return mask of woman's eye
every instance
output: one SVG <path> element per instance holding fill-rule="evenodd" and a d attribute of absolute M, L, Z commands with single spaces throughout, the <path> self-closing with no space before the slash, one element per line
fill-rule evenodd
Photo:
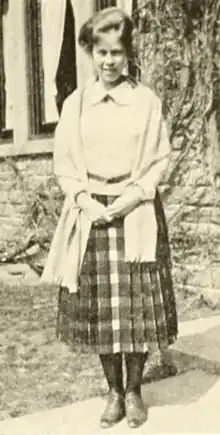
<path fill-rule="evenodd" d="M 111 56 L 118 56 L 122 54 L 123 53 L 119 50 L 114 50 L 112 51 L 111 52 Z M 105 56 L 109 53 L 108 52 L 104 50 L 100 50 L 98 51 L 99 55 L 100 55 L 104 57 Z"/>
<path fill-rule="evenodd" d="M 121 51 L 119 50 L 114 50 L 112 53 L 113 56 L 117 56 L 121 55 Z"/>

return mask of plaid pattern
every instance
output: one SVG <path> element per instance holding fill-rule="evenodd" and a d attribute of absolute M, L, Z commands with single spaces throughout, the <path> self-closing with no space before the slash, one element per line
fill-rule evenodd
<path fill-rule="evenodd" d="M 60 289 L 57 331 L 58 336 L 66 342 L 71 343 L 73 347 L 88 351 L 88 347 L 97 353 L 136 352 L 146 352 L 157 348 L 162 349 L 174 342 L 177 334 L 177 320 L 175 300 L 172 283 L 170 254 L 166 224 L 162 205 L 158 193 L 155 202 L 155 207 L 158 225 L 157 263 L 130 264 L 124 263 L 124 242 L 123 219 L 117 219 L 111 224 L 98 227 L 92 227 L 89 239 L 79 282 L 79 292 L 75 294 L 69 294 L 67 289 Z M 109 205 L 114 199 L 113 197 L 95 196 L 98 200 Z"/>

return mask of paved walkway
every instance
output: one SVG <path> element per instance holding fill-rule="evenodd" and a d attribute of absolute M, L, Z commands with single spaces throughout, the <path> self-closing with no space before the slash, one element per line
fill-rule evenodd
<path fill-rule="evenodd" d="M 198 334 L 202 334 L 208 331 L 212 328 L 218 326 L 220 326 L 220 316 L 218 315 L 214 316 L 205 318 L 200 318 L 193 320 L 182 322 L 180 322 L 179 327 L 179 337 L 187 337 L 192 336 Z"/>
<path fill-rule="evenodd" d="M 170 353 L 176 365 L 181 369 L 184 365 L 192 367 L 193 366 L 197 367 L 211 374 L 213 373 L 220 375 L 220 315 L 191 321 L 180 324 L 180 333 L 177 341 L 170 349 Z"/>
<path fill-rule="evenodd" d="M 138 434 L 151 433 L 220 433 L 220 415 L 219 410 L 220 382 L 216 376 L 212 375 L 207 375 L 200 371 L 194 371 L 177 377 L 160 381 L 153 384 L 143 386 L 144 401 L 150 406 L 148 420 L 142 427 L 137 430 L 128 429 L 125 419 L 111 430 L 103 430 L 99 429 L 99 417 L 105 405 L 104 400 L 97 398 L 37 414 L 30 415 L 4 421 L 0 425 L 0 435 L 61 435 L 109 433 L 116 433 L 120 434 L 137 432 Z"/>
<path fill-rule="evenodd" d="M 220 380 L 219 376 L 200 370 L 198 366 L 197 369 L 175 377 L 165 379 L 154 383 L 143 385 L 143 393 L 144 399 L 149 408 L 148 421 L 140 428 L 136 430 L 127 428 L 126 419 L 110 430 L 99 430 L 99 417 L 105 405 L 104 399 L 97 398 L 52 410 L 7 420 L 0 422 L 0 435 L 61 435 L 109 433 L 114 434 L 136 433 L 140 434 L 155 433 L 220 433 Z M 219 334 L 214 335 L 214 342 L 217 347 L 214 359 L 218 359 L 220 363 L 220 316 L 187 322 L 180 325 L 180 337 L 178 345 L 180 349 L 181 340 L 191 343 L 195 336 L 194 346 L 208 336 L 205 352 L 208 356 L 208 344 L 209 350 L 213 347 L 212 338 L 212 330 L 218 328 Z"/>

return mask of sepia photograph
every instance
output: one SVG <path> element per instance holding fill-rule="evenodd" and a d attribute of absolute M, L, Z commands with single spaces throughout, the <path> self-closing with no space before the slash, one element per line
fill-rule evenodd
<path fill-rule="evenodd" d="M 151 434 L 220 434 L 220 208 L 220 0 L 0 0 L 0 435 Z"/>

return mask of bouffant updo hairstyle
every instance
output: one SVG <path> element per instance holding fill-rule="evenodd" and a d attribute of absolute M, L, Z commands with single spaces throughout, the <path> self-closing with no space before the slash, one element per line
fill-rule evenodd
<path fill-rule="evenodd" d="M 122 10 L 116 7 L 110 7 L 102 10 L 95 14 L 88 20 L 82 25 L 79 35 L 78 41 L 80 46 L 89 54 L 92 54 L 93 46 L 99 42 L 103 34 L 105 34 L 113 30 L 118 33 L 119 39 L 125 48 L 128 59 L 133 58 L 134 50 L 134 37 L 135 33 L 133 23 L 131 18 Z"/>

